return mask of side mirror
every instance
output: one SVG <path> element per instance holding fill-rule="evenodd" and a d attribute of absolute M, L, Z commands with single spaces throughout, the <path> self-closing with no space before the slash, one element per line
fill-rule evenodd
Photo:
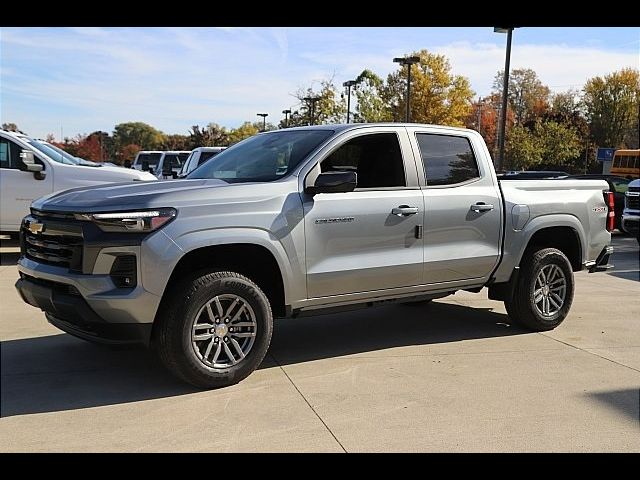
<path fill-rule="evenodd" d="M 23 149 L 20 155 L 22 161 L 21 170 L 33 173 L 35 178 L 38 180 L 42 180 L 46 177 L 46 173 L 44 172 L 44 168 L 42 164 L 36 163 L 34 153 L 28 150 Z"/>
<path fill-rule="evenodd" d="M 150 171 L 149 161 L 147 160 L 143 160 L 142 163 L 142 167 L 141 165 L 142 171 Z"/>
<path fill-rule="evenodd" d="M 313 195 L 320 193 L 343 193 L 353 191 L 357 185 L 357 176 L 356 172 L 350 171 L 331 171 L 322 173 L 318 176 L 313 186 L 306 187 L 305 192 Z"/>
<path fill-rule="evenodd" d="M 124 164 L 124 168 L 131 168 L 132 166 L 131 161 L 129 160 L 125 160 Z"/>

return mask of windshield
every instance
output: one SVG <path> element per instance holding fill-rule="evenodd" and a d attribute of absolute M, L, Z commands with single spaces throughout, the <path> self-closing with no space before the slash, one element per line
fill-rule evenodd
<path fill-rule="evenodd" d="M 31 139 L 26 142 L 40 152 L 44 154 L 52 160 L 62 164 L 75 165 L 98 166 L 97 164 L 73 156 L 61 149 L 52 145 Z"/>
<path fill-rule="evenodd" d="M 76 156 L 71 157 L 76 160 L 78 165 L 96 167 L 100 167 L 101 165 L 95 162 L 84 159 Z M 50 143 L 46 142 L 41 144 L 48 147 L 55 151 L 60 155 L 71 156 L 69 153 L 58 147 Z"/>
<path fill-rule="evenodd" d="M 141 164 L 146 161 L 148 161 L 150 167 L 155 168 L 157 165 L 163 153 L 140 153 L 136 159 L 135 164 Z"/>
<path fill-rule="evenodd" d="M 284 130 L 251 137 L 221 152 L 188 175 L 188 179 L 220 179 L 229 183 L 264 182 L 274 181 L 285 176 L 298 166 L 304 158 L 335 132 L 331 130 L 306 130 L 288 131 Z"/>

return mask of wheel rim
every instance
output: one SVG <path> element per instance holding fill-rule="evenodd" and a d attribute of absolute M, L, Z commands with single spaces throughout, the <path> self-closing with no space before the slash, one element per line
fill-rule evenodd
<path fill-rule="evenodd" d="M 248 302 L 241 297 L 234 294 L 222 294 L 212 298 L 199 310 L 192 324 L 191 333 L 191 344 L 194 352 L 198 359 L 207 367 L 215 369 L 226 369 L 243 361 L 251 350 L 255 342 L 257 327 L 256 316 Z"/>
<path fill-rule="evenodd" d="M 534 305 L 539 314 L 545 317 L 551 317 L 559 312 L 562 308 L 565 301 L 567 285 L 565 274 L 559 266 L 553 264 L 544 266 L 540 271 L 536 279 L 534 287 Z"/>

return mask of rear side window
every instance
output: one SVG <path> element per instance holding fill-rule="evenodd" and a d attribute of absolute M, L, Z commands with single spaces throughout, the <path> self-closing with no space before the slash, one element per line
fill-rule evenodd
<path fill-rule="evenodd" d="M 0 168 L 4 168 L 19 169 L 22 165 L 22 159 L 20 158 L 20 154 L 22 150 L 19 146 L 12 142 L 3 138 L 0 138 Z M 37 164 L 42 162 L 36 159 Z"/>
<path fill-rule="evenodd" d="M 155 168 L 157 165 L 159 161 L 162 154 L 160 153 L 145 153 L 143 154 L 139 154 L 136 164 L 141 164 L 146 161 L 148 161 L 150 166 L 151 167 Z"/>
<path fill-rule="evenodd" d="M 417 138 L 422 160 L 425 168 L 428 186 L 441 185 L 452 185 L 475 179 L 480 177 L 478 166 L 469 140 L 463 137 L 448 135 L 418 133 Z"/>

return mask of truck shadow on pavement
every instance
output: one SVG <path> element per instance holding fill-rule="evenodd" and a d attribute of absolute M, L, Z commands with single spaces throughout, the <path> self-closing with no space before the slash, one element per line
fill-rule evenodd
<path fill-rule="evenodd" d="M 65 334 L 5 341 L 0 345 L 1 389 L 0 413 L 1 417 L 78 409 L 126 403 L 195 393 L 199 391 L 175 379 L 162 368 L 151 353 L 143 349 L 111 349 L 87 343 Z M 378 351 L 397 347 L 438 345 L 466 340 L 498 337 L 529 333 L 524 330 L 508 324 L 508 316 L 483 308 L 473 308 L 435 302 L 431 305 L 417 306 L 394 305 L 345 313 L 294 319 L 277 319 L 270 351 L 260 368 L 273 368 L 277 364 L 281 366 L 340 356 Z M 459 351 L 464 351 L 464 346 L 460 344 Z"/>

